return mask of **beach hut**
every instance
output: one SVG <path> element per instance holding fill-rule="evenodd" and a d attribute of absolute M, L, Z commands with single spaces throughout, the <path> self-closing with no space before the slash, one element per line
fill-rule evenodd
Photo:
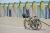
<path fill-rule="evenodd" d="M 40 18 L 45 18 L 45 8 L 44 1 L 41 1 L 40 4 Z"/>

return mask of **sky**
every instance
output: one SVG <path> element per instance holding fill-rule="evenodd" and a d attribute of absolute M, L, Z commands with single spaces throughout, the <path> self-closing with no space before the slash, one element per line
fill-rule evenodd
<path fill-rule="evenodd" d="M 10 3 L 8 2 L 12 3 L 14 2 L 18 3 L 20 1 L 18 0 L 0 0 L 0 3 Z M 40 0 L 29 0 L 29 2 L 36 1 L 36 2 L 40 2 Z M 22 2 L 26 2 L 26 0 L 21 0 Z M 50 1 L 48 0 L 43 0 L 46 1 Z"/>

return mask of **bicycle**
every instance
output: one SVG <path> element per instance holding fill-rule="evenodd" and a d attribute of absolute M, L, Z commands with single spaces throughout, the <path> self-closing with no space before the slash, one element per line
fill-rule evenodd
<path fill-rule="evenodd" d="M 24 23 L 25 30 L 26 29 L 30 29 L 37 30 L 41 29 L 42 25 L 40 20 L 38 19 L 36 19 L 28 18 L 28 21 L 27 18 L 25 18 Z M 36 17 L 36 16 L 35 15 L 35 17 Z M 29 26 L 29 27 L 28 28 L 28 26 Z"/>

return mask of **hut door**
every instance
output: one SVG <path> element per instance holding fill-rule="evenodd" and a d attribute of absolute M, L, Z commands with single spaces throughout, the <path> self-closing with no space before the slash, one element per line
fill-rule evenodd
<path fill-rule="evenodd" d="M 45 7 L 45 19 L 47 19 L 47 7 Z"/>
<path fill-rule="evenodd" d="M 9 10 L 9 15 L 11 18 L 11 10 Z"/>

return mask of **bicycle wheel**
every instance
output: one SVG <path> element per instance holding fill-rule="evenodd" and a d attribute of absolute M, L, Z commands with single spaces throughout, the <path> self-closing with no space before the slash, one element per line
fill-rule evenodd
<path fill-rule="evenodd" d="M 30 27 L 30 26 L 28 22 L 29 21 L 25 19 L 24 21 L 24 25 L 25 29 L 29 29 Z"/>
<path fill-rule="evenodd" d="M 40 30 L 42 26 L 41 22 L 38 22 L 37 27 L 38 30 Z"/>
<path fill-rule="evenodd" d="M 33 22 L 31 26 L 32 29 L 35 30 L 40 30 L 42 26 L 41 22 L 37 21 L 39 22 Z"/>

